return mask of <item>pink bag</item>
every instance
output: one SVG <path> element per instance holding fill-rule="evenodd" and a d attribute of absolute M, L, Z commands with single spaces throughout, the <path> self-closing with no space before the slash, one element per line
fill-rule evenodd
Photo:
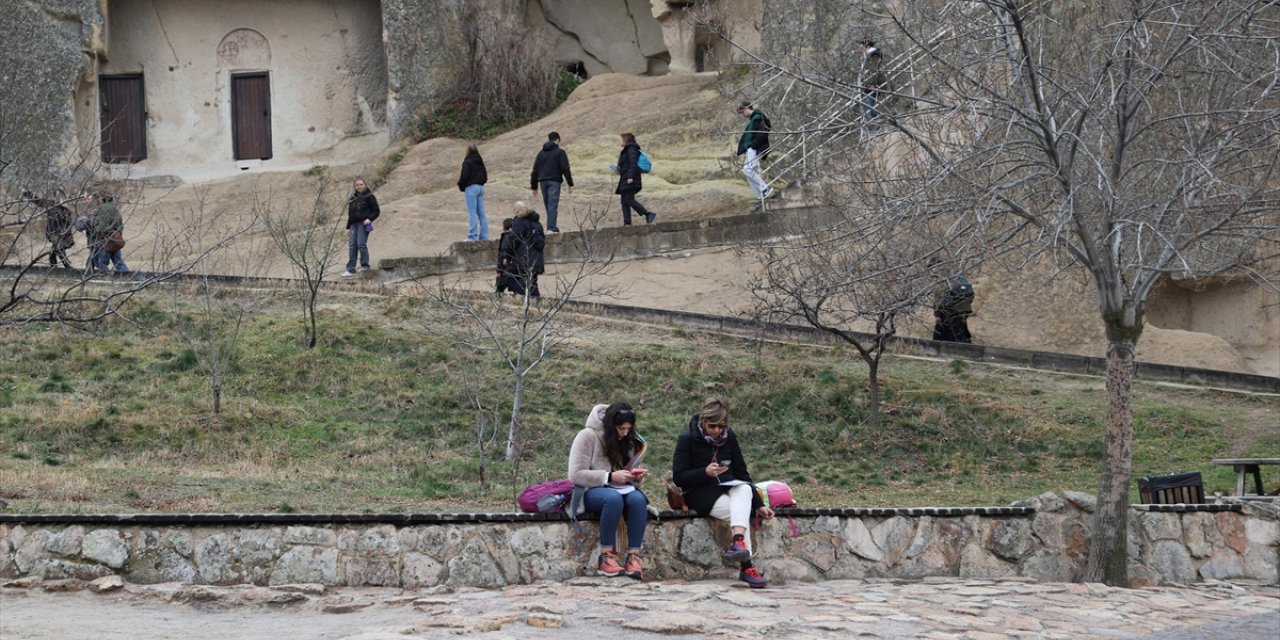
<path fill-rule="evenodd" d="M 568 501 L 572 493 L 574 486 L 568 479 L 546 481 L 529 485 L 524 488 L 517 497 L 519 508 L 526 513 L 558 513 Z"/>

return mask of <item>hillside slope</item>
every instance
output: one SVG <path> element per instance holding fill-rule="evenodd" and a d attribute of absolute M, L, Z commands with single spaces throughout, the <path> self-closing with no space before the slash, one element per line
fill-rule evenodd
<path fill-rule="evenodd" d="M 526 200 L 541 212 L 543 207 L 529 192 L 529 174 L 534 156 L 550 131 L 559 131 L 571 160 L 577 189 L 562 196 L 559 227 L 569 232 L 600 213 L 605 226 L 621 224 L 609 163 L 617 159 L 619 132 L 633 132 L 655 161 L 654 173 L 646 177 L 641 199 L 662 221 L 700 218 L 744 212 L 753 202 L 732 158 L 742 120 L 717 90 L 715 74 L 639 77 L 607 73 L 587 81 L 555 112 L 535 123 L 479 143 L 489 174 L 485 200 L 493 238 L 516 200 Z M 1105 355 L 1105 342 L 1092 289 L 1082 273 L 1043 265 L 1012 274 L 1001 270 L 970 274 L 979 293 L 971 328 L 979 342 L 1009 347 L 1042 349 L 1091 356 Z M 439 255 L 466 237 L 467 219 L 464 201 L 455 184 L 467 141 L 434 138 L 411 147 L 377 193 L 384 212 L 370 241 L 373 259 Z M 1280 301 L 1243 288 L 1238 294 L 1217 295 L 1212 303 L 1221 321 L 1205 322 L 1215 334 L 1161 327 L 1191 323 L 1171 315 L 1151 315 L 1137 354 L 1140 360 L 1280 376 Z M 623 273 L 626 290 L 618 303 L 712 313 L 741 313 L 749 307 L 748 297 L 740 290 L 753 261 L 729 249 L 703 249 L 630 262 Z M 167 189 L 151 188 L 132 196 L 141 204 L 131 215 L 131 256 L 147 250 L 149 235 L 159 229 L 154 217 L 202 207 L 205 217 L 232 222 L 245 213 L 254 199 L 269 199 L 277 207 L 308 207 L 317 181 L 296 171 L 244 175 L 200 185 Z M 260 232 L 240 239 L 242 253 L 261 257 L 260 275 L 290 276 L 289 266 Z M 336 188 L 345 192 L 353 176 L 372 176 L 394 149 L 377 156 L 353 159 L 332 169 Z M 1261 326 L 1231 326 L 1232 310 L 1271 305 Z M 902 330 L 912 336 L 929 336 L 931 320 L 924 314 Z M 492 274 L 485 272 L 469 276 L 477 288 L 491 287 Z M 1182 317 L 1206 311 L 1196 307 L 1182 312 Z M 219 269 L 233 273 L 240 265 L 224 264 Z M 343 247 L 334 267 L 346 261 Z"/>

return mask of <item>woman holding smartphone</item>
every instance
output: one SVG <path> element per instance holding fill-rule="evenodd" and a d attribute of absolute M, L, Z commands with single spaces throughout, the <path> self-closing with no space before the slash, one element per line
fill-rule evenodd
<path fill-rule="evenodd" d="M 616 402 L 609 405 L 596 405 L 588 415 L 585 426 L 574 439 L 569 458 L 568 478 L 575 486 L 570 509 L 575 516 L 585 512 L 600 513 L 598 574 L 611 577 L 624 575 L 638 580 L 642 579 L 641 550 L 647 523 L 649 502 L 639 487 L 649 471 L 640 464 L 646 448 L 645 440 L 636 431 L 636 413 L 628 403 Z M 619 521 L 626 517 L 628 549 L 624 566 L 619 563 L 616 544 Z"/>
<path fill-rule="evenodd" d="M 750 518 L 753 513 L 765 519 L 773 517 L 773 512 L 763 503 L 755 490 L 736 435 L 728 426 L 729 404 L 721 398 L 712 398 L 705 401 L 700 412 L 692 416 L 688 429 L 678 439 L 675 450 L 672 473 L 673 481 L 682 488 L 689 508 L 702 516 L 709 516 L 729 522 L 733 532 L 733 540 L 722 555 L 725 560 L 740 563 L 739 579 L 752 588 L 764 588 L 768 582 L 753 565 L 751 540 L 748 534 Z"/>

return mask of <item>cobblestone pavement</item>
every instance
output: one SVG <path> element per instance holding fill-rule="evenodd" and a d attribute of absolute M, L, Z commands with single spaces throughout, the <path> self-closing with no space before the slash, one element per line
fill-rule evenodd
<path fill-rule="evenodd" d="M 621 636 L 629 640 L 672 635 L 718 638 L 920 638 L 924 639 L 1083 638 L 1162 640 L 1251 640 L 1280 638 L 1280 587 L 1212 582 L 1179 588 L 1116 589 L 1094 584 L 1041 583 L 1023 580 L 927 579 L 919 582 L 852 580 L 777 585 L 756 592 L 729 581 L 636 583 L 626 579 L 581 578 L 570 581 L 488 590 L 325 589 L 317 585 L 214 587 L 170 584 L 144 586 L 130 585 L 105 593 L 90 593 L 83 583 L 11 583 L 0 589 L 0 639 L 9 640 L 61 639 L 204 640 L 232 638 L 250 640 L 398 640 L 463 636 L 481 638 L 549 638 Z"/>

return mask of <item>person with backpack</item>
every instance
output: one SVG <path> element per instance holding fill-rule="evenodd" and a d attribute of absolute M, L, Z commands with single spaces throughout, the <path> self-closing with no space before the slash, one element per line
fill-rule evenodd
<path fill-rule="evenodd" d="M 762 111 L 754 107 L 750 102 L 744 101 L 738 106 L 738 113 L 748 121 L 745 129 L 740 138 L 736 155 L 746 155 L 742 170 L 753 193 L 759 202 L 772 197 L 776 194 L 761 175 L 759 163 L 770 150 L 769 134 L 772 124 Z"/>
<path fill-rule="evenodd" d="M 693 415 L 686 430 L 677 440 L 672 466 L 672 480 L 681 488 L 688 507 L 699 515 L 712 517 L 729 522 L 733 535 L 732 543 L 721 553 L 725 562 L 739 562 L 739 579 L 752 588 L 763 588 L 769 583 L 752 562 L 752 544 L 749 535 L 749 526 L 752 515 L 765 519 L 772 518 L 774 513 L 763 501 L 755 488 L 735 432 L 729 426 L 729 405 L 723 398 L 710 398 L 705 401 L 701 410 Z"/>
<path fill-rule="evenodd" d="M 518 285 L 520 294 L 526 293 L 533 298 L 540 298 L 538 283 L 538 276 L 545 271 L 544 253 L 545 245 L 545 234 L 538 213 L 529 209 L 521 200 L 513 205 L 514 216 L 511 234 L 515 281 Z"/>
<path fill-rule="evenodd" d="M 643 577 L 641 553 L 649 512 L 649 502 L 640 485 L 649 473 L 641 464 L 647 445 L 636 429 L 637 417 L 633 408 L 625 402 L 615 402 L 609 405 L 596 405 L 588 414 L 585 426 L 575 437 L 570 451 L 568 467 L 569 479 L 575 486 L 570 503 L 570 513 L 574 516 L 587 512 L 599 514 L 599 552 L 597 570 L 599 575 L 613 577 L 624 575 L 640 581 Z M 616 548 L 616 540 L 620 521 L 626 519 L 628 548 L 624 565 L 620 564 Z"/>
<path fill-rule="evenodd" d="M 946 290 L 939 298 L 934 308 L 935 324 L 932 340 L 964 343 L 972 343 L 972 337 L 967 326 L 967 318 L 973 314 L 974 289 L 968 279 L 960 274 L 946 284 Z"/>
<path fill-rule="evenodd" d="M 653 224 L 657 215 L 639 203 L 635 196 L 642 190 L 641 150 L 633 133 L 621 133 L 620 138 L 622 147 L 615 170 L 619 175 L 619 181 L 615 193 L 621 195 L 621 207 L 624 226 L 631 226 L 631 213 L 633 208 L 645 218 L 646 224 Z"/>

